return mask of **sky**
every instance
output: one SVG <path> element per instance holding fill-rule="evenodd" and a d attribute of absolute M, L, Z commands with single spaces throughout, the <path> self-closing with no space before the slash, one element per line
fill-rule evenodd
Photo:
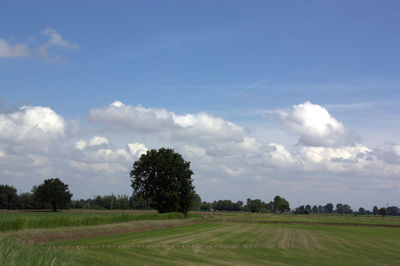
<path fill-rule="evenodd" d="M 370 209 L 374 206 L 400 205 L 400 26 L 400 1 L 12 1 L 4 0 L 0 4 L 0 183 L 13 185 L 21 192 L 28 192 L 45 179 L 58 177 L 69 185 L 74 199 L 110 194 L 131 194 L 129 173 L 134 162 L 149 149 L 172 148 L 190 162 L 196 191 L 204 201 L 227 199 L 244 201 L 248 198 L 270 201 L 276 194 L 288 199 L 292 207 L 306 204 L 347 203 L 355 209 L 359 207 Z"/>

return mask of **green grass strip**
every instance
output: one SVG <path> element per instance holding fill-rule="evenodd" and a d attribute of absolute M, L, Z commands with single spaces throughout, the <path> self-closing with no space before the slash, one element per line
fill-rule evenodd
<path fill-rule="evenodd" d="M 159 214 L 155 213 L 147 214 L 125 214 L 127 213 L 111 214 L 104 213 L 99 214 L 77 215 L 69 213 L 35 213 L 37 214 L 28 213 L 24 214 L 19 213 L 17 214 L 0 214 L 0 231 L 12 231 L 26 229 L 47 228 L 51 228 L 73 226 L 82 226 L 106 224 L 144 220 L 160 220 L 179 219 L 183 219 L 184 215 L 181 213 L 171 213 Z M 190 217 L 198 216 L 199 215 L 189 215 L 189 219 Z"/>

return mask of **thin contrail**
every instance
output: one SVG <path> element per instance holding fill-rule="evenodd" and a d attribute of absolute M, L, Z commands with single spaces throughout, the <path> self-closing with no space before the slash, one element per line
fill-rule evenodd
<path fill-rule="evenodd" d="M 235 96 L 240 95 L 253 88 L 258 86 L 259 85 L 263 83 L 271 80 L 273 78 L 269 77 L 261 80 L 259 80 L 258 81 L 251 83 L 253 84 L 248 85 L 248 86 L 234 95 L 237 95 Z"/>

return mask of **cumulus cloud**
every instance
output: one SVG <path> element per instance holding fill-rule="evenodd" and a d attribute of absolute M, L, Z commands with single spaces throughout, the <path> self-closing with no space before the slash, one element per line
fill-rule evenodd
<path fill-rule="evenodd" d="M 300 144 L 307 146 L 319 146 L 328 147 L 354 145 L 357 141 L 357 137 L 351 131 L 344 127 L 342 123 L 338 121 L 332 116 L 329 113 L 325 108 L 307 101 L 305 103 L 293 106 L 292 110 L 289 112 L 280 111 L 281 118 L 283 119 L 283 127 L 295 133 L 300 135 L 299 140 Z"/>
<path fill-rule="evenodd" d="M 93 122 L 102 124 L 111 129 L 118 130 L 132 130 L 142 132 L 160 134 L 166 134 L 170 137 L 175 139 L 190 138 L 207 139 L 211 140 L 224 139 L 236 140 L 240 141 L 243 137 L 244 131 L 242 127 L 218 117 L 215 117 L 206 113 L 178 115 L 165 109 L 149 108 L 145 108 L 140 105 L 136 106 L 125 105 L 118 101 L 112 103 L 107 107 L 91 110 L 89 119 Z"/>
<path fill-rule="evenodd" d="M 363 170 L 362 168 L 369 163 L 370 158 L 368 156 L 371 150 L 363 145 L 357 143 L 356 145 L 344 147 L 309 147 L 305 146 L 299 147 L 296 155 L 299 160 L 301 160 L 304 170 L 327 170 L 335 172 L 342 172 L 348 170 Z"/>
<path fill-rule="evenodd" d="M 48 107 L 34 106 L 23 106 L 14 112 L 5 114 L 0 114 L 0 140 L 11 141 L 9 142 L 19 141 L 31 141 L 35 142 L 40 141 L 49 141 L 64 136 L 65 130 L 65 122 L 63 118 Z"/>
<path fill-rule="evenodd" d="M 75 147 L 80 153 L 73 153 L 73 156 L 69 156 L 68 163 L 73 169 L 80 170 L 98 172 L 105 172 L 108 174 L 114 174 L 127 173 L 131 164 L 143 154 L 147 152 L 147 149 L 145 145 L 141 143 L 129 143 L 123 148 L 118 147 L 114 148 L 109 142 L 107 138 L 100 136 L 94 136 L 88 141 L 80 140 L 75 143 Z"/>
<path fill-rule="evenodd" d="M 296 160 L 292 154 L 282 145 L 274 143 L 271 143 L 268 145 L 270 149 L 266 152 L 264 154 L 264 158 L 267 164 L 268 165 L 276 167 L 290 167 L 297 162 L 296 161 Z"/>
<path fill-rule="evenodd" d="M 26 44 L 11 44 L 5 40 L 4 39 L 0 39 L 0 58 L 13 57 L 25 57 L 30 55 L 30 52 Z"/>

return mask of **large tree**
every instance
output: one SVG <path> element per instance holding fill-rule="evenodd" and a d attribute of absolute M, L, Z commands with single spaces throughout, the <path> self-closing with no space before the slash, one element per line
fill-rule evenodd
<path fill-rule="evenodd" d="M 153 149 L 142 155 L 133 165 L 133 169 L 130 173 L 132 183 L 131 185 L 135 193 L 140 196 L 149 201 L 152 207 L 156 209 L 161 213 L 168 212 L 181 212 L 186 215 L 190 209 L 194 192 L 194 188 L 192 184 L 192 178 L 193 172 L 190 168 L 190 162 L 184 160 L 180 154 L 171 149 L 162 148 L 158 150 Z"/>
<path fill-rule="evenodd" d="M 273 204 L 274 208 L 275 213 L 276 212 L 278 211 L 282 213 L 286 211 L 290 211 L 290 209 L 289 204 L 287 200 L 277 195 L 278 196 L 275 196 Z"/>
<path fill-rule="evenodd" d="M 36 201 L 44 205 L 46 203 L 51 205 L 53 211 L 55 212 L 58 208 L 62 208 L 67 206 L 71 201 L 72 194 L 69 192 L 68 185 L 63 183 L 59 178 L 54 178 L 52 179 L 46 179 L 41 185 L 33 187 L 32 192 Z"/>

